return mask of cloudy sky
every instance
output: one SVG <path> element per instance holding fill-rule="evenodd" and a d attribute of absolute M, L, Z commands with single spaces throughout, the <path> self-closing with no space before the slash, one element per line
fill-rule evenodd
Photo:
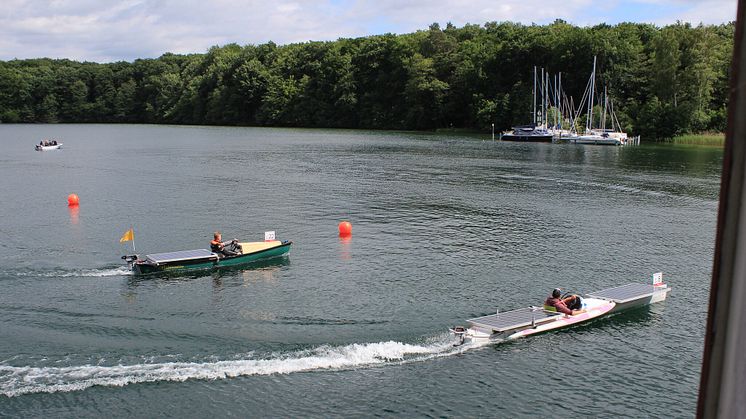
<path fill-rule="evenodd" d="M 601 23 L 636 22 L 652 23 L 660 26 L 680 21 L 693 23 L 718 24 L 735 20 L 737 0 L 277 0 L 269 1 L 245 0 L 0 0 L 0 60 L 46 57 L 105 62 L 157 57 L 166 52 L 181 53 L 203 53 L 211 46 L 234 42 L 242 45 L 263 43 L 270 40 L 280 44 L 313 40 L 332 40 L 342 37 L 355 37 L 386 33 L 407 33 L 427 28 L 433 21 L 445 25 L 448 21 L 458 26 L 496 21 L 547 24 L 559 18 L 576 25 L 585 26 Z"/>

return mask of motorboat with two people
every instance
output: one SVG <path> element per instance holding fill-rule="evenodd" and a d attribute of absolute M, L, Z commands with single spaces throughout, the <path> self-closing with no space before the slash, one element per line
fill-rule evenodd
<path fill-rule="evenodd" d="M 136 254 L 121 256 L 136 274 L 148 274 L 161 272 L 184 271 L 236 266 L 283 256 L 289 252 L 292 241 L 286 240 L 282 241 L 276 240 L 274 231 L 265 232 L 265 240 L 254 242 L 241 242 L 237 239 L 223 241 L 220 232 L 215 232 L 210 249 L 199 249 L 149 254 L 142 258 Z"/>
<path fill-rule="evenodd" d="M 39 142 L 39 144 L 35 145 L 35 150 L 38 151 L 45 151 L 61 149 L 63 144 L 62 142 L 58 142 L 57 140 L 49 140 L 45 139 Z"/>
<path fill-rule="evenodd" d="M 583 298 L 576 295 L 562 295 L 560 289 L 555 289 L 542 307 L 532 306 L 493 314 L 466 320 L 468 327 L 458 326 L 449 329 L 457 338 L 459 345 L 469 342 L 482 342 L 512 340 L 558 329 L 568 327 L 632 308 L 645 306 L 665 300 L 671 288 L 662 282 L 662 273 L 655 273 L 651 284 L 632 283 L 586 294 Z"/>

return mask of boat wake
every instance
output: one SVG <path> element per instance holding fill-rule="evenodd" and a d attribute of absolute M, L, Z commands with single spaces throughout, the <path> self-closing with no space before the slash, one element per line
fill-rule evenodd
<path fill-rule="evenodd" d="M 174 362 L 148 363 L 145 359 L 142 364 L 107 366 L 86 365 L 63 367 L 23 367 L 0 365 L 0 395 L 12 397 L 33 393 L 46 393 L 80 391 L 93 386 L 125 386 L 130 384 L 169 381 L 180 382 L 191 380 L 214 380 L 245 376 L 283 374 L 321 370 L 343 370 L 422 361 L 457 354 L 482 345 L 465 345 L 453 347 L 454 340 L 450 336 L 442 335 L 425 344 L 410 344 L 394 341 L 333 346 L 325 345 L 312 349 L 273 355 L 263 359 L 242 359 L 205 362 Z"/>
<path fill-rule="evenodd" d="M 86 269 L 80 270 L 64 270 L 60 269 L 56 270 L 39 271 L 39 270 L 8 271 L 0 273 L 0 276 L 11 277 L 43 277 L 50 278 L 57 277 L 61 278 L 78 277 L 100 277 L 123 276 L 132 275 L 132 271 L 126 266 L 120 266 L 113 268 Z"/>

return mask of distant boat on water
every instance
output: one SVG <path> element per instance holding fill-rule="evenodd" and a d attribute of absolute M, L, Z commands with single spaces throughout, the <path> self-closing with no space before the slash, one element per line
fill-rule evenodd
<path fill-rule="evenodd" d="M 570 140 L 577 144 L 616 145 L 621 146 L 634 143 L 639 145 L 639 137 L 634 138 L 631 142 L 626 133 L 622 131 L 620 125 L 613 108 L 613 103 L 606 93 L 606 89 L 604 86 L 603 102 L 601 103 L 602 111 L 598 128 L 593 128 L 593 114 L 595 85 L 596 63 L 596 57 L 594 57 L 593 68 L 589 82 L 590 92 L 588 96 L 588 107 L 585 133 Z M 611 125 L 611 129 L 606 128 L 606 119 L 610 119 Z"/>
<path fill-rule="evenodd" d="M 39 144 L 35 145 L 35 150 L 38 151 L 47 151 L 61 149 L 63 144 L 62 142 L 59 142 L 55 140 L 51 141 L 48 141 L 44 140 L 46 141 L 41 141 Z"/>
<path fill-rule="evenodd" d="M 608 133 L 605 132 L 601 133 L 592 132 L 585 135 L 581 135 L 568 140 L 576 144 L 608 145 L 625 145 L 625 143 L 622 139 L 618 138 L 610 137 Z M 625 138 L 626 141 L 626 135 Z"/>
<path fill-rule="evenodd" d="M 514 127 L 512 131 L 502 135 L 502 140 L 507 141 L 539 142 L 552 142 L 553 134 L 546 129 L 532 125 L 518 126 Z"/>
<path fill-rule="evenodd" d="M 578 144 L 607 145 L 618 145 L 639 144 L 639 137 L 629 138 L 627 134 L 621 130 L 621 126 L 614 111 L 613 103 L 607 94 L 604 87 L 603 98 L 599 101 L 602 111 L 598 121 L 594 125 L 594 106 L 596 94 L 596 57 L 594 57 L 593 69 L 581 101 L 576 108 L 571 97 L 567 97 L 562 90 L 562 72 L 554 76 L 554 82 L 550 79 L 550 74 L 541 69 L 541 81 L 537 83 L 537 68 L 534 66 L 533 110 L 533 123 L 528 125 L 514 126 L 512 131 L 501 134 L 501 139 L 506 141 L 529 142 L 556 142 Z M 582 134 L 575 128 L 581 112 L 587 112 L 585 130 Z M 540 94 L 541 99 L 537 110 L 537 98 Z M 607 128 L 607 121 L 610 121 L 611 129 Z"/>
<path fill-rule="evenodd" d="M 536 108 L 537 102 L 537 70 L 534 66 L 533 110 L 533 124 L 517 126 L 513 127 L 512 131 L 502 134 L 501 139 L 505 141 L 532 142 L 552 142 L 553 135 L 546 127 L 546 120 L 537 125 L 537 112 Z M 544 100 L 545 92 L 542 96 L 542 103 L 541 120 L 546 114 L 546 108 L 547 104 Z M 543 70 L 542 68 L 542 80 L 544 79 Z M 541 91 L 546 92 L 545 88 Z"/>

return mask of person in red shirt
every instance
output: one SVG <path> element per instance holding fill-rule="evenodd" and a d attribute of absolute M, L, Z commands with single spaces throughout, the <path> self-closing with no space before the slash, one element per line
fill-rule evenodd
<path fill-rule="evenodd" d="M 216 231 L 214 234 L 214 239 L 210 243 L 211 251 L 220 255 L 224 257 L 229 256 L 235 256 L 240 254 L 237 240 L 222 242 L 222 237 L 220 232 Z"/>
<path fill-rule="evenodd" d="M 571 295 L 561 299 L 561 290 L 556 287 L 553 291 L 551 296 L 547 298 L 544 304 L 555 308 L 559 312 L 569 315 L 575 315 L 586 312 L 582 307 L 582 302 L 579 296 L 575 295 Z"/>

